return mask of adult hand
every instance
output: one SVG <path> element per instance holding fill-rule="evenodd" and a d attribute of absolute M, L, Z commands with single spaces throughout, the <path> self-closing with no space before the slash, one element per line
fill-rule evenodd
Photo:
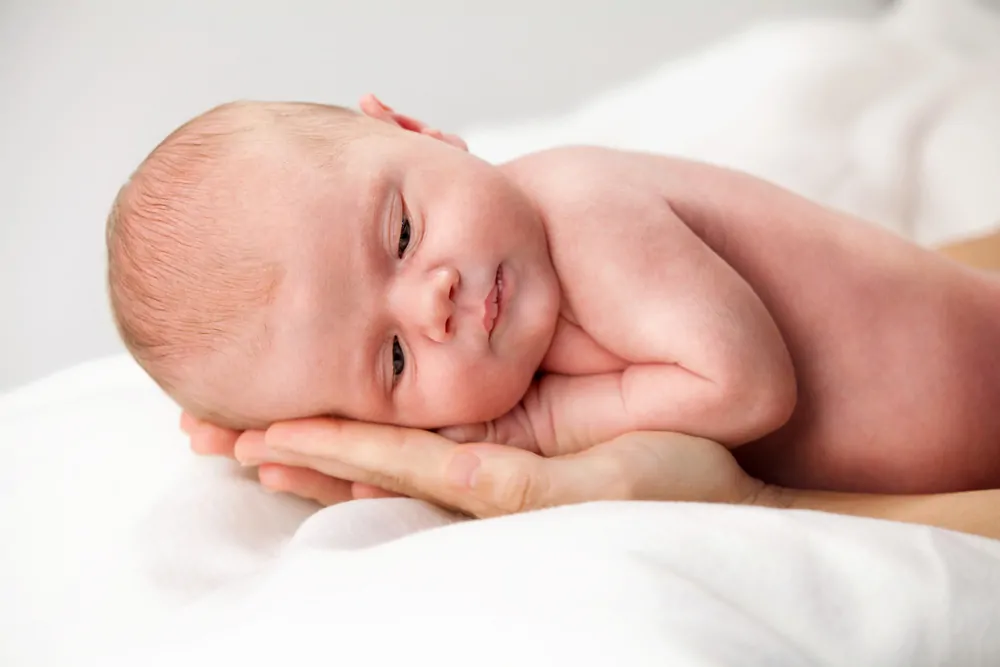
<path fill-rule="evenodd" d="M 272 491 L 289 493 L 327 506 L 354 499 L 386 497 L 394 497 L 399 495 L 371 485 L 332 477 L 312 469 L 265 462 L 258 469 L 259 480 L 264 487 Z M 194 453 L 205 456 L 220 456 L 235 459 L 236 446 L 243 433 L 217 426 L 183 413 L 181 419 L 181 428 L 189 436 L 191 449 Z M 264 432 L 252 431 L 245 436 L 250 439 L 262 438 Z"/>
<path fill-rule="evenodd" d="M 429 431 L 334 419 L 311 419 L 273 425 L 266 433 L 248 432 L 241 435 L 233 450 L 237 459 L 248 465 L 284 464 L 430 501 L 478 517 L 488 517 L 568 504 L 602 500 L 666 500 L 731 503 L 755 502 L 766 486 L 745 474 L 726 447 L 703 439 L 673 433 L 651 432 L 630 433 L 578 453 L 546 458 L 525 450 L 494 444 L 460 444 Z"/>

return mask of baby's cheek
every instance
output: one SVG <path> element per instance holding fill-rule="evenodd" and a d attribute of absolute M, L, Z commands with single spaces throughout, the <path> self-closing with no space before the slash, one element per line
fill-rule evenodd
<path fill-rule="evenodd" d="M 528 389 L 532 375 L 519 372 L 510 364 L 495 363 L 491 364 L 473 364 L 451 367 L 448 373 L 439 375 L 436 379 L 421 378 L 429 384 L 425 389 L 428 409 L 433 411 L 443 424 L 451 425 L 475 423 L 493 420 L 508 412 L 517 405 Z"/>

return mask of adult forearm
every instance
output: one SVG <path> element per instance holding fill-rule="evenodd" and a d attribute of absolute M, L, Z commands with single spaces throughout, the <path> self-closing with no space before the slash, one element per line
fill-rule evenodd
<path fill-rule="evenodd" d="M 938 249 L 940 253 L 956 261 L 974 268 L 1000 272 L 1000 231 L 981 236 L 954 241 Z"/>
<path fill-rule="evenodd" d="M 756 504 L 771 507 L 820 511 L 839 514 L 874 518 L 933 526 L 1000 540 L 1000 489 L 973 491 L 947 494 L 898 496 L 806 491 L 775 487 L 767 487 L 756 499 Z"/>

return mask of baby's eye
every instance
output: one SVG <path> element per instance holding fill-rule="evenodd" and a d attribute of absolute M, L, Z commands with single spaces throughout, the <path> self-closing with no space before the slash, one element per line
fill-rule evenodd
<path fill-rule="evenodd" d="M 408 217 L 404 215 L 402 220 L 398 246 L 398 257 L 401 259 L 405 253 L 410 241 L 411 227 Z"/>
<path fill-rule="evenodd" d="M 405 359 L 398 337 L 394 337 L 392 347 L 392 356 L 393 378 L 395 380 L 403 373 L 405 366 Z"/>

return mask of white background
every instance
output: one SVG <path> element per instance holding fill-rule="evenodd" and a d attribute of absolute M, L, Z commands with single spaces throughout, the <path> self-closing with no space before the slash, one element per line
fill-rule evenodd
<path fill-rule="evenodd" d="M 156 142 L 189 116 L 232 98 L 307 99 L 352 105 L 364 92 L 375 91 L 393 106 L 450 130 L 485 122 L 511 122 L 571 108 L 591 95 L 637 77 L 672 57 L 760 18 L 784 15 L 859 14 L 886 4 L 877 0 L 583 0 L 506 0 L 500 3 L 453 0 L 299 0 L 182 0 L 174 2 L 142 0 L 0 0 L 0 379 L 1 391 L 86 359 L 121 350 L 105 303 L 103 234 L 105 215 L 117 188 Z"/>

